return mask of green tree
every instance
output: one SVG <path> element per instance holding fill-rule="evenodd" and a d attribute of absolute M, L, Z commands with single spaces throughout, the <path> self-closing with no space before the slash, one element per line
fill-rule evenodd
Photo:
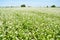
<path fill-rule="evenodd" d="M 26 5 L 24 4 L 22 4 L 21 7 L 26 7 Z"/>
<path fill-rule="evenodd" d="M 57 7 L 54 5 L 50 6 L 53 7 Z"/>
<path fill-rule="evenodd" d="M 48 9 L 48 6 L 47 7 Z"/>

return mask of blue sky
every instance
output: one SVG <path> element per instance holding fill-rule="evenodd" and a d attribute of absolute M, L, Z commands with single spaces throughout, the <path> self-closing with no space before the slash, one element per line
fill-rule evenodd
<path fill-rule="evenodd" d="M 28 6 L 40 7 L 41 6 L 48 6 L 46 5 L 50 6 L 53 5 L 60 6 L 60 0 L 0 0 L 0 6 L 20 6 L 22 4 L 26 4 Z"/>

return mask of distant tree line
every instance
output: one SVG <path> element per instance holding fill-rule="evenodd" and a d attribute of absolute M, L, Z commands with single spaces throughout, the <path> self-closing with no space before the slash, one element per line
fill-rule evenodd
<path fill-rule="evenodd" d="M 27 7 L 25 6 L 27 5 L 23 4 L 19 6 L 3 6 L 3 8 L 14 8 L 23 7 Z M 49 8 L 47 7 L 55 8 L 57 6 L 55 5 L 48 6 L 48 5 L 45 7 Z M 30 7 L 32 6 L 27 6 Z M 1 7 L 0 6 L 0 8 L 1 8 Z M 60 8 L 60 7 L 59 6 L 59 8 Z"/>
<path fill-rule="evenodd" d="M 57 6 L 55 5 L 50 6 L 53 8 Z M 49 7 L 48 5 L 47 8 Z"/>
<path fill-rule="evenodd" d="M 22 4 L 21 7 L 26 7 L 26 5 L 24 4 Z M 56 5 L 52 5 L 51 7 L 56 7 Z M 32 6 L 27 6 L 30 7 Z M 47 8 L 49 7 L 48 5 Z"/>

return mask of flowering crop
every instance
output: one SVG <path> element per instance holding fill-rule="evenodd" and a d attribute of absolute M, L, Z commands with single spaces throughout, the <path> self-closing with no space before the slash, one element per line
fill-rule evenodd
<path fill-rule="evenodd" d="M 34 9 L 34 8 L 27 8 L 27 9 L 26 8 L 0 8 L 0 40 L 60 40 L 60 16 L 59 16 L 60 14 L 59 14 L 60 12 L 59 13 L 57 13 L 58 11 L 55 9 L 57 12 L 54 14 L 54 12 L 51 12 L 55 10 L 50 9 L 49 11 L 47 10 L 47 11 L 43 11 L 43 9 L 36 9 L 36 8 Z M 44 9 L 45 10 L 45 9 Z M 49 12 L 50 11 L 50 12 Z M 53 14 L 52 14 L 53 13 Z M 57 14 L 57 15 L 56 15 Z"/>

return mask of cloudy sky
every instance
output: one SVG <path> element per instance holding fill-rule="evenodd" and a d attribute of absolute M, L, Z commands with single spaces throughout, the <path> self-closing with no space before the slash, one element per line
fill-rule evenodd
<path fill-rule="evenodd" d="M 50 6 L 53 5 L 60 6 L 60 0 L 0 0 L 0 6 L 21 6 L 19 5 L 24 4 L 28 6 L 38 7 L 41 6 L 48 6 L 46 5 Z"/>

